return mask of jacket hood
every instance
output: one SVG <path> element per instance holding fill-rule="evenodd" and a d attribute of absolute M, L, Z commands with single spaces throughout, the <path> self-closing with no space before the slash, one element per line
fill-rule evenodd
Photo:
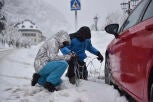
<path fill-rule="evenodd" d="M 63 43 L 64 41 L 65 43 L 65 41 L 70 43 L 70 38 L 67 32 L 63 30 L 62 30 L 58 32 L 57 32 L 54 37 L 55 37 L 55 38 L 58 42 L 60 47 L 64 46 Z"/>
<path fill-rule="evenodd" d="M 75 37 L 77 37 L 80 41 L 84 41 L 84 40 L 92 38 L 91 37 L 91 32 L 89 27 L 85 26 L 84 26 L 80 28 L 77 32 L 70 35 L 71 39 Z"/>

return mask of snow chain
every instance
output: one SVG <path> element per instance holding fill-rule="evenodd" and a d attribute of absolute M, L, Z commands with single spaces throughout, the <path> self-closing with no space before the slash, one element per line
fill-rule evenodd
<path fill-rule="evenodd" d="M 82 66 L 78 64 L 77 57 L 74 61 L 74 68 L 75 78 L 76 86 L 78 87 L 80 82 L 80 78 L 83 78 L 84 77 L 83 73 L 84 75 L 83 71 L 84 71 L 85 64 Z M 80 69 L 81 67 L 81 71 L 80 73 Z M 81 74 L 81 75 L 80 76 L 80 74 Z"/>

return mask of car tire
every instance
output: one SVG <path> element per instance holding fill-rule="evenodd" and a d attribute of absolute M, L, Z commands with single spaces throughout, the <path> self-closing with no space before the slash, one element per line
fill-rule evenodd
<path fill-rule="evenodd" d="M 150 90 L 150 101 L 148 102 L 153 102 L 153 82 L 152 82 Z"/>
<path fill-rule="evenodd" d="M 112 80 L 111 82 L 112 77 L 111 79 L 112 76 L 110 72 L 111 71 L 110 68 L 110 60 L 108 56 L 106 56 L 105 65 L 105 83 L 111 85 L 112 85 Z"/>

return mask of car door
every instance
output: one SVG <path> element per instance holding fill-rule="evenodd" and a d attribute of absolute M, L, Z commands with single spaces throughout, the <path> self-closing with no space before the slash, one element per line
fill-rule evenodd
<path fill-rule="evenodd" d="M 142 65 L 141 63 L 143 63 L 141 57 L 142 59 L 141 54 L 145 49 L 141 48 L 140 46 L 136 46 L 133 44 L 133 40 L 134 40 L 138 37 L 143 38 L 143 32 L 142 31 L 144 27 L 143 28 L 142 24 L 138 24 L 140 19 L 141 18 L 144 11 L 145 6 L 148 2 L 148 0 L 143 0 L 131 14 L 125 22 L 121 28 L 119 37 L 115 40 L 113 45 L 111 49 L 112 53 L 112 55 L 111 56 L 115 58 L 115 61 L 111 61 L 115 64 L 116 63 L 118 63 L 118 65 L 112 65 L 118 67 L 113 68 L 113 77 L 115 77 L 119 83 L 120 84 L 129 92 L 131 92 L 139 97 L 142 97 L 143 89 L 144 82 L 142 81 L 143 77 L 142 74 L 144 73 L 144 69 L 141 69 Z M 139 41 L 139 39 L 136 40 Z M 142 32 L 142 33 L 138 33 L 141 32 Z"/>
<path fill-rule="evenodd" d="M 152 56 L 153 42 L 152 44 L 153 38 L 153 0 L 150 0 L 148 3 L 149 6 L 148 6 L 140 23 L 134 26 L 130 29 L 129 30 L 130 34 L 133 34 L 133 36 L 131 39 L 131 41 L 132 45 L 129 45 L 128 51 L 129 53 L 133 53 L 131 57 L 131 54 L 129 54 L 127 58 L 128 62 L 128 66 L 126 66 L 127 72 L 127 79 L 126 86 L 128 90 L 139 98 L 142 99 L 143 97 L 144 84 L 145 84 L 146 75 L 147 69 L 149 65 L 150 60 Z"/>

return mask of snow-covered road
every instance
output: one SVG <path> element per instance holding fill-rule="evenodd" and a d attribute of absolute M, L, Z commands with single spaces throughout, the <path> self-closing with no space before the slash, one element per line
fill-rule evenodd
<path fill-rule="evenodd" d="M 49 92 L 42 87 L 37 85 L 36 87 L 31 87 L 30 85 L 31 77 L 34 71 L 33 64 L 34 59 L 37 52 L 39 48 L 39 46 L 34 46 L 28 49 L 17 49 L 12 51 L 9 55 L 4 58 L 0 59 L 0 102 L 128 102 L 124 96 L 120 96 L 120 95 L 117 90 L 116 90 L 111 86 L 105 84 L 103 79 L 101 79 L 94 81 L 91 80 L 87 81 L 81 80 L 79 87 L 74 86 L 76 85 L 71 85 L 68 81 L 64 74 L 62 78 L 63 79 L 63 83 L 59 86 L 59 91 L 52 93 Z M 102 52 L 103 56 L 105 51 L 105 50 L 108 43 L 114 37 L 105 34 L 104 32 L 99 32 L 97 33 L 93 32 L 92 39 L 93 45 Z M 102 68 L 105 67 L 103 63 Z M 90 53 L 89 56 L 91 56 Z"/>

